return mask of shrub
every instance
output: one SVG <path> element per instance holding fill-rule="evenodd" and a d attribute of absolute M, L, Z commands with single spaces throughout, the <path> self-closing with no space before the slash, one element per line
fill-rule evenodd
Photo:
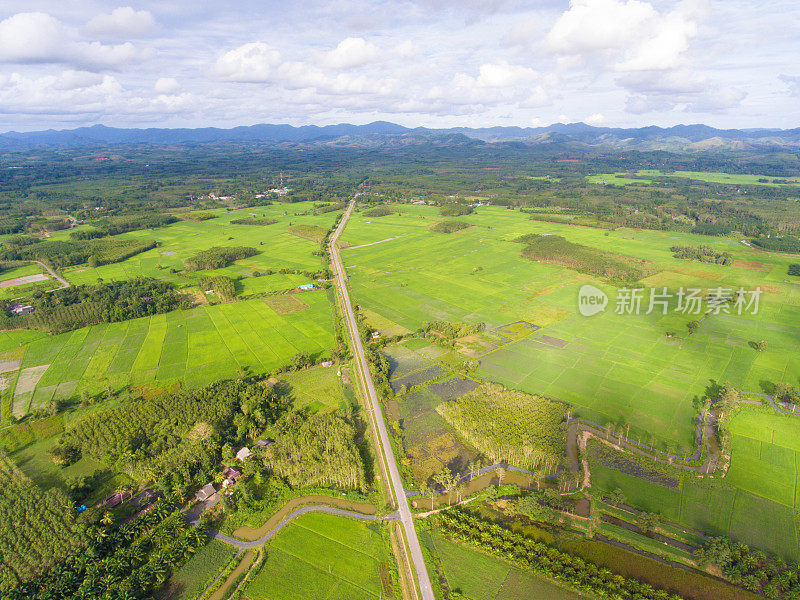
<path fill-rule="evenodd" d="M 225 267 L 237 260 L 254 256 L 257 253 L 255 248 L 242 246 L 236 247 L 220 247 L 216 246 L 207 250 L 201 251 L 196 254 L 185 261 L 186 268 L 193 271 L 200 270 L 211 270 Z"/>
<path fill-rule="evenodd" d="M 473 207 L 469 205 L 456 203 L 449 203 L 441 206 L 439 211 L 441 216 L 461 216 L 471 214 L 473 211 Z"/>
<path fill-rule="evenodd" d="M 470 227 L 471 224 L 456 220 L 443 220 L 429 228 L 433 231 L 448 234 Z"/>

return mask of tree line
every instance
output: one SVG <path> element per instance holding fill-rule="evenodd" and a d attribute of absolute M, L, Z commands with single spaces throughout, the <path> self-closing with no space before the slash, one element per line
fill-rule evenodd
<path fill-rule="evenodd" d="M 434 521 L 441 532 L 451 539 L 476 547 L 489 554 L 501 557 L 516 564 L 557 580 L 588 594 L 623 600 L 680 600 L 679 596 L 655 588 L 634 578 L 627 578 L 600 567 L 578 556 L 572 555 L 508 529 L 497 523 L 491 522 L 461 508 L 439 513 Z"/>
<path fill-rule="evenodd" d="M 257 252 L 255 248 L 243 246 L 227 247 L 223 247 L 215 246 L 197 253 L 185 261 L 186 268 L 191 271 L 204 270 L 212 270 L 225 267 L 238 260 L 254 256 Z"/>

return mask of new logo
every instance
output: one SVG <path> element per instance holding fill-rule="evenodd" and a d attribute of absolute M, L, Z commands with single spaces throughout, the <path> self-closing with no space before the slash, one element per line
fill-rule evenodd
<path fill-rule="evenodd" d="M 580 287 L 578 298 L 578 309 L 581 315 L 588 317 L 592 316 L 604 311 L 608 304 L 608 296 L 604 291 L 592 285 L 587 284 Z"/>

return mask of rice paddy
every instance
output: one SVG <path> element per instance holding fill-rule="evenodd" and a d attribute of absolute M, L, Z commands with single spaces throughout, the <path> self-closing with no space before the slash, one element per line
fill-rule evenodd
<path fill-rule="evenodd" d="M 307 352 L 317 357 L 326 356 L 334 344 L 331 306 L 324 290 L 303 293 L 304 310 L 279 313 L 261 298 L 174 312 L 122 322 L 98 325 L 55 336 L 29 331 L 11 331 L 0 334 L 0 352 L 20 347 L 25 348 L 13 401 L 13 413 L 19 416 L 49 407 L 52 401 L 69 397 L 86 391 L 90 393 L 127 386 L 160 385 L 177 382 L 186 387 L 198 387 L 219 379 L 236 376 L 243 369 L 254 373 L 267 372 L 288 362 L 296 353 Z"/>
<path fill-rule="evenodd" d="M 387 541 L 388 534 L 380 523 L 366 523 L 322 513 L 313 513 L 301 516 L 294 520 L 269 544 L 263 569 L 247 584 L 245 595 L 253 600 L 326 599 L 355 600 L 392 597 L 389 575 L 391 557 Z"/>
<path fill-rule="evenodd" d="M 441 320 L 486 323 L 488 332 L 466 342 L 461 354 L 481 361 L 477 376 L 531 393 L 548 395 L 573 404 L 577 415 L 598 422 L 628 424 L 633 435 L 654 445 L 679 449 L 693 444 L 695 410 L 693 399 L 703 396 L 710 381 L 726 381 L 747 391 L 761 391 L 762 382 L 795 381 L 800 373 L 800 359 L 794 351 L 800 332 L 800 286 L 790 282 L 786 270 L 791 257 L 760 252 L 727 238 L 710 238 L 686 233 L 627 230 L 610 231 L 529 220 L 528 215 L 503 208 L 483 207 L 463 218 L 475 226 L 446 237 L 429 232 L 430 225 L 440 219 L 434 207 L 403 206 L 403 212 L 372 220 L 355 213 L 344 235 L 351 247 L 342 252 L 353 294 L 370 320 L 380 320 L 382 326 L 416 330 L 424 321 Z M 572 242 L 650 261 L 659 271 L 641 282 L 646 286 L 677 288 L 763 288 L 758 315 L 719 314 L 705 319 L 696 333 L 687 338 L 685 325 L 695 317 L 673 312 L 632 315 L 613 312 L 617 288 L 563 267 L 530 261 L 520 256 L 521 246 L 510 241 L 529 233 L 562 235 Z M 703 243 L 733 254 L 737 262 L 730 266 L 687 263 L 673 257 L 669 247 L 676 244 L 698 245 Z M 576 312 L 579 288 L 588 282 L 607 292 L 612 302 L 606 312 L 587 319 Z M 538 327 L 511 337 L 496 329 L 521 320 Z M 770 350 L 759 354 L 750 347 L 751 340 L 766 339 Z M 677 337 L 665 337 L 666 331 L 677 331 Z M 397 385 L 412 383 L 398 378 Z M 758 270 L 747 266 L 758 262 Z"/>

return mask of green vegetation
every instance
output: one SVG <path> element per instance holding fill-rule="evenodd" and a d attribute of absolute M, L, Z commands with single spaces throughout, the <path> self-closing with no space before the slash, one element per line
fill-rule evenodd
<path fill-rule="evenodd" d="M 73 449 L 125 470 L 141 482 L 159 482 L 169 488 L 187 492 L 208 478 L 224 443 L 240 443 L 256 434 L 278 418 L 288 407 L 288 401 L 255 382 L 242 380 L 219 381 L 199 390 L 130 401 L 118 407 L 94 412 L 78 420 L 61 437 L 60 446 Z"/>
<path fill-rule="evenodd" d="M 36 312 L 30 315 L 8 319 L 8 325 L 24 325 L 31 328 L 42 329 L 54 334 L 66 332 L 93 324 L 117 322 L 164 313 L 189 306 L 188 300 L 174 290 L 171 285 L 151 278 L 140 278 L 134 280 L 99 284 L 94 286 L 84 285 L 74 286 L 49 293 L 36 293 L 34 301 Z"/>
<path fill-rule="evenodd" d="M 23 386 L 17 385 L 13 393 L 13 413 L 18 417 L 42 409 L 49 410 L 59 402 L 87 394 L 95 395 L 130 385 L 167 388 L 178 382 L 189 388 L 200 387 L 219 379 L 236 377 L 241 368 L 256 373 L 268 373 L 288 363 L 292 357 L 302 352 L 310 353 L 316 361 L 330 355 L 336 344 L 333 332 L 333 315 L 324 290 L 303 293 L 302 311 L 284 312 L 275 311 L 261 298 L 176 311 L 121 322 L 97 325 L 53 336 L 38 331 L 20 330 L 0 334 L 0 352 L 25 347 L 20 373 Z"/>
<path fill-rule="evenodd" d="M 193 600 L 198 598 L 231 561 L 237 552 L 234 547 L 214 539 L 210 539 L 207 544 L 195 552 L 172 576 L 167 582 L 165 593 L 162 597 L 166 600 Z"/>
<path fill-rule="evenodd" d="M 185 516 L 168 502 L 161 500 L 147 514 L 114 528 L 112 516 L 101 527 L 95 526 L 95 538 L 87 550 L 70 556 L 30 583 L 16 587 L 5 595 L 10 600 L 21 600 L 30 598 L 76 600 L 89 597 L 110 600 L 123 597 L 136 600 L 148 598 L 161 587 L 171 571 L 176 569 L 206 543 L 205 535 L 186 521 Z"/>
<path fill-rule="evenodd" d="M 44 574 L 58 562 L 84 549 L 88 542 L 86 527 L 76 521 L 71 500 L 60 490 L 41 490 L 26 477 L 6 455 L 0 453 L 0 484 L 4 492 L 0 495 L 0 553 L 3 557 L 0 567 L 0 592 L 6 592 L 17 585 Z"/>
<path fill-rule="evenodd" d="M 437 527 L 443 534 L 452 539 L 479 548 L 488 554 L 498 556 L 516 564 L 546 575 L 575 588 L 591 593 L 596 591 L 602 594 L 616 594 L 621 598 L 634 600 L 664 598 L 663 592 L 639 581 L 623 577 L 576 556 L 561 551 L 494 523 L 488 522 L 463 509 L 441 512 L 436 518 Z M 666 598 L 679 598 L 667 594 Z"/>
<path fill-rule="evenodd" d="M 377 523 L 365 523 L 326 514 L 309 514 L 299 517 L 286 526 L 270 544 L 262 570 L 246 584 L 245 595 L 254 600 L 279 600 L 321 598 L 373 599 L 399 597 L 399 590 L 394 593 L 386 529 Z"/>
<path fill-rule="evenodd" d="M 264 226 L 274 224 L 278 222 L 276 219 L 271 219 L 252 217 L 246 217 L 244 218 L 235 219 L 230 221 L 231 224 L 244 225 Z"/>
<path fill-rule="evenodd" d="M 170 215 L 153 214 L 151 215 L 132 215 L 118 216 L 100 220 L 92 223 L 93 229 L 83 229 L 71 232 L 70 237 L 76 240 L 87 240 L 100 237 L 118 235 L 122 233 L 143 229 L 152 229 L 166 226 L 179 220 L 174 216 Z"/>
<path fill-rule="evenodd" d="M 467 204 L 453 203 L 447 203 L 439 207 L 439 215 L 450 217 L 467 215 L 473 213 L 473 207 Z"/>
<path fill-rule="evenodd" d="M 565 439 L 561 426 L 566 414 L 566 405 L 549 399 L 505 389 L 497 385 L 485 384 L 479 388 L 454 401 L 441 403 L 436 409 L 455 429 L 464 438 L 495 462 L 505 462 L 528 469 L 542 468 L 548 472 L 556 466 L 564 452 Z"/>
<path fill-rule="evenodd" d="M 601 276 L 608 279 L 629 282 L 638 281 L 654 271 L 646 266 L 645 261 L 612 254 L 601 250 L 574 243 L 561 236 L 528 234 L 514 240 L 527 245 L 522 252 L 523 256 L 532 260 L 556 264 L 570 268 L 582 273 L 587 273 Z"/>
<path fill-rule="evenodd" d="M 428 544 L 434 556 L 434 568 L 429 567 L 430 573 L 439 575 L 439 584 L 449 589 L 451 598 L 456 599 L 501 600 L 574 600 L 593 597 L 557 584 L 537 573 L 491 554 L 481 552 L 473 547 L 453 542 L 437 531 L 431 534 L 423 533 L 423 539 L 430 537 Z"/>
<path fill-rule="evenodd" d="M 471 227 L 470 224 L 462 221 L 454 220 L 443 220 L 431 226 L 431 230 L 436 232 L 450 234 Z"/>
<path fill-rule="evenodd" d="M 733 259 L 730 252 L 720 252 L 708 246 L 701 245 L 696 247 L 675 245 L 671 247 L 674 257 L 684 260 L 694 260 L 707 263 L 715 264 L 728 265 L 732 263 Z"/>
<path fill-rule="evenodd" d="M 155 247 L 157 242 L 153 241 L 126 239 L 101 239 L 95 240 L 69 242 L 65 241 L 49 241 L 26 246 L 9 248 L 0 253 L 0 260 L 16 261 L 21 260 L 38 260 L 48 264 L 54 268 L 60 268 L 77 265 L 88 264 L 93 267 L 120 262 Z"/>
<path fill-rule="evenodd" d="M 220 269 L 227 266 L 237 260 L 248 258 L 254 256 L 257 252 L 255 248 L 239 246 L 240 247 L 220 247 L 216 246 L 200 252 L 186 260 L 186 268 L 191 271 Z"/>
<path fill-rule="evenodd" d="M 209 291 L 215 293 L 222 301 L 229 301 L 237 295 L 236 282 L 228 276 L 216 276 L 214 277 L 205 277 L 200 280 L 199 286 L 202 291 Z"/>
<path fill-rule="evenodd" d="M 310 415 L 295 412 L 288 415 L 278 423 L 275 443 L 270 446 L 266 454 L 265 463 L 268 469 L 286 480 L 292 487 L 309 486 L 326 486 L 363 491 L 366 486 L 364 466 L 357 441 L 358 433 L 353 418 L 349 415 L 326 413 Z"/>
<path fill-rule="evenodd" d="M 749 591 L 771 598 L 800 598 L 800 575 L 794 567 L 789 566 L 782 560 L 767 556 L 764 552 L 752 549 L 745 544 L 733 542 L 726 538 L 715 537 L 711 539 L 696 551 L 695 555 L 700 565 L 712 565 L 720 569 L 731 582 Z"/>
<path fill-rule="evenodd" d="M 324 240 L 328 232 L 320 226 L 303 224 L 304 225 L 296 225 L 290 226 L 287 230 L 287 232 L 302 238 L 304 238 L 317 243 L 322 243 Z"/>
<path fill-rule="evenodd" d="M 776 237 L 761 237 L 752 239 L 752 243 L 764 250 L 773 252 L 790 253 L 800 253 L 800 237 L 790 236 Z"/>
<path fill-rule="evenodd" d="M 800 277 L 800 264 L 794 263 L 789 265 L 788 270 L 788 275 Z"/>
<path fill-rule="evenodd" d="M 367 210 L 363 212 L 363 216 L 368 217 L 380 217 L 387 216 L 393 214 L 398 211 L 392 207 L 384 205 L 380 205 L 373 208 Z"/>

